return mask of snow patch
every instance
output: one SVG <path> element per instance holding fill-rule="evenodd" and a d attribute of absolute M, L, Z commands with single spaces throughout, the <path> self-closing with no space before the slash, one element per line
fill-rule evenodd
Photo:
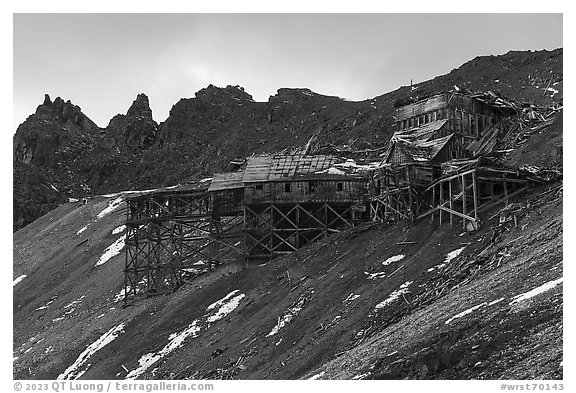
<path fill-rule="evenodd" d="M 485 302 L 480 304 L 479 304 L 468 309 L 458 314 L 457 314 L 446 321 L 445 324 L 448 324 L 454 320 L 462 317 L 469 314 L 482 307 L 488 304 Z"/>
<path fill-rule="evenodd" d="M 141 194 L 145 194 L 153 192 L 158 191 L 158 189 L 149 189 L 145 190 L 126 190 L 111 194 L 105 194 L 100 196 L 104 197 L 109 198 L 121 197 L 125 195 L 138 194 L 143 193 Z"/>
<path fill-rule="evenodd" d="M 447 254 L 445 259 L 443 263 L 437 265 L 432 267 L 432 268 L 427 269 L 428 272 L 431 272 L 435 270 L 444 268 L 444 267 L 454 259 L 459 256 L 466 247 L 467 246 L 465 246 L 458 249 L 452 251 Z"/>
<path fill-rule="evenodd" d="M 87 229 L 88 225 L 86 225 L 76 232 L 76 235 L 78 235 L 85 231 Z"/>
<path fill-rule="evenodd" d="M 122 196 L 119 197 L 109 202 L 108 206 L 100 212 L 97 216 L 98 219 L 100 219 L 107 215 L 111 213 L 119 207 L 121 206 L 124 200 Z"/>
<path fill-rule="evenodd" d="M 504 300 L 505 298 L 503 297 L 501 298 L 500 298 L 494 301 L 488 303 L 487 306 L 491 306 L 500 302 Z"/>
<path fill-rule="evenodd" d="M 401 285 L 399 289 L 391 293 L 388 298 L 375 306 L 375 309 L 380 309 L 392 303 L 398 299 L 401 296 L 409 292 L 408 288 L 411 283 L 412 285 L 413 281 L 407 281 Z"/>
<path fill-rule="evenodd" d="M 546 283 L 525 293 L 515 296 L 509 304 L 512 305 L 523 301 L 531 298 L 552 289 L 563 282 L 563 277 L 558 278 L 560 279 L 553 280 Z"/>
<path fill-rule="evenodd" d="M 336 168 L 332 167 L 330 167 L 330 168 L 316 172 L 316 174 L 323 174 L 340 175 L 344 175 L 345 173 L 345 172 Z"/>
<path fill-rule="evenodd" d="M 87 297 L 84 295 L 79 298 L 80 299 L 75 300 L 68 304 L 64 306 L 64 309 L 67 309 L 81 303 L 83 298 Z"/>
<path fill-rule="evenodd" d="M 386 266 L 394 262 L 396 262 L 402 260 L 405 256 L 404 254 L 400 254 L 388 258 L 386 261 L 382 262 L 382 265 Z"/>
<path fill-rule="evenodd" d="M 266 337 L 272 336 L 278 333 L 282 328 L 296 317 L 302 309 L 306 298 L 302 298 L 293 306 L 295 307 L 290 308 L 285 312 L 283 317 L 279 320 L 272 330 L 268 333 Z"/>
<path fill-rule="evenodd" d="M 112 231 L 112 234 L 118 234 L 125 231 L 126 229 L 126 225 L 122 225 L 116 228 Z"/>
<path fill-rule="evenodd" d="M 154 364 L 174 351 L 182 346 L 188 337 L 196 338 L 202 329 L 200 323 L 200 319 L 195 319 L 182 331 L 170 334 L 168 338 L 169 342 L 160 350 L 156 352 L 144 354 L 138 361 L 139 366 L 127 374 L 126 379 L 136 379 Z M 230 293 L 223 298 L 213 303 L 207 307 L 207 311 L 214 310 L 219 307 L 215 314 L 208 316 L 206 320 L 207 324 L 206 329 L 209 328 L 211 323 L 221 319 L 235 309 L 240 301 L 246 295 L 242 294 L 235 296 L 239 291 L 235 290 Z"/>
<path fill-rule="evenodd" d="M 545 90 L 552 92 L 551 98 L 552 97 L 554 97 L 558 92 L 559 94 L 559 91 L 551 87 L 549 87 Z"/>
<path fill-rule="evenodd" d="M 484 306 L 491 306 L 495 304 L 499 303 L 505 299 L 506 298 L 502 297 L 500 298 L 490 302 L 484 302 L 475 306 L 472 307 L 460 313 L 455 315 L 446 321 L 445 324 L 448 324 L 454 320 L 462 317 L 471 313 L 480 308 Z"/>
<path fill-rule="evenodd" d="M 365 273 L 365 274 L 369 274 L 368 279 L 371 280 L 382 278 L 385 278 L 386 276 L 387 275 L 383 272 L 379 272 L 370 274 L 366 272 Z"/>
<path fill-rule="evenodd" d="M 215 322 L 223 318 L 237 308 L 240 302 L 245 296 L 245 294 L 241 294 L 226 301 L 221 303 L 220 307 L 215 315 L 210 316 L 207 320 L 210 324 L 211 323 Z M 237 290 L 233 292 L 239 292 Z"/>
<path fill-rule="evenodd" d="M 184 342 L 189 336 L 196 337 L 201 329 L 198 325 L 199 324 L 198 320 L 194 320 L 187 328 L 180 332 L 171 334 L 168 339 L 170 340 L 159 352 L 144 354 L 139 360 L 139 367 L 131 371 L 126 377 L 126 379 L 133 379 L 137 378 L 151 366 L 161 359 L 180 347 L 182 346 Z"/>
<path fill-rule="evenodd" d="M 361 380 L 363 379 L 371 373 L 364 373 L 362 374 L 357 375 L 353 377 L 352 376 L 352 380 Z"/>
<path fill-rule="evenodd" d="M 99 259 L 95 266 L 99 266 L 105 263 L 112 258 L 119 254 L 122 249 L 124 248 L 125 244 L 125 237 L 123 236 L 118 239 L 111 245 L 108 247 Z"/>
<path fill-rule="evenodd" d="M 223 298 L 211 304 L 207 307 L 207 311 L 214 309 L 214 308 L 222 306 L 224 304 L 237 293 L 240 291 L 238 290 L 234 290 Z"/>
<path fill-rule="evenodd" d="M 325 373 L 325 371 L 323 371 L 319 373 L 312 376 L 313 377 L 308 378 L 308 380 L 317 380 L 321 378 Z"/>
<path fill-rule="evenodd" d="M 76 361 L 61 374 L 56 378 L 59 380 L 67 380 L 79 378 L 90 366 L 90 364 L 84 366 L 93 354 L 95 353 L 114 340 L 119 335 L 124 332 L 124 323 L 121 324 L 112 328 L 93 343 L 88 346 L 79 356 Z"/>
<path fill-rule="evenodd" d="M 343 301 L 343 303 L 347 303 L 352 301 L 360 297 L 360 295 L 352 293 Z"/>
<path fill-rule="evenodd" d="M 17 285 L 20 282 L 25 278 L 28 276 L 26 275 L 22 275 L 17 278 L 13 280 L 13 286 Z"/>

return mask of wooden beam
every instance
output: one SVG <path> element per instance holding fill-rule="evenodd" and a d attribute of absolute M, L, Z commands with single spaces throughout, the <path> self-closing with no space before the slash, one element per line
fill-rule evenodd
<path fill-rule="evenodd" d="M 424 191 L 428 191 L 429 190 L 434 186 L 442 182 L 448 181 L 449 180 L 458 178 L 461 176 L 469 174 L 477 170 L 475 168 L 467 170 L 461 173 L 457 173 L 453 175 L 436 180 L 434 183 L 427 187 Z"/>
<path fill-rule="evenodd" d="M 449 183 L 449 205 L 451 210 L 453 210 L 453 199 L 452 184 L 452 180 L 450 180 Z M 453 224 L 453 216 L 451 213 L 450 218 L 450 226 L 454 225 Z"/>
<path fill-rule="evenodd" d="M 439 206 L 438 209 L 445 211 L 451 214 L 453 214 L 464 219 L 464 220 L 468 220 L 472 222 L 476 222 L 476 219 L 467 215 L 461 213 L 451 209 L 447 208 L 443 206 Z"/>
<path fill-rule="evenodd" d="M 433 192 L 432 197 L 432 206 L 434 206 L 436 202 L 436 189 L 435 185 L 432 189 Z M 434 216 L 433 212 L 437 210 L 432 210 L 432 220 L 434 220 Z"/>
<path fill-rule="evenodd" d="M 443 193 L 442 186 L 444 183 L 445 182 L 441 182 L 440 184 L 439 182 L 439 206 L 443 206 Z M 439 224 L 442 225 L 442 210 L 439 210 Z"/>
<path fill-rule="evenodd" d="M 466 196 L 467 192 L 466 187 L 466 182 L 465 175 L 462 175 L 461 179 L 462 185 L 463 194 L 462 197 L 463 206 L 462 211 L 463 209 L 463 215 L 466 216 Z M 465 231 L 466 227 L 466 222 L 464 218 L 462 222 L 463 224 L 463 228 Z"/>
<path fill-rule="evenodd" d="M 281 216 L 283 217 L 278 221 L 274 223 L 274 221 L 272 224 L 273 228 L 277 228 L 278 224 L 285 220 L 290 224 L 291 224 L 294 229 L 298 229 L 298 225 L 291 220 L 291 219 L 280 210 L 278 209 L 276 205 L 272 205 L 272 210 L 276 212 Z M 289 210 L 288 215 L 297 208 L 298 204 L 296 204 L 293 208 Z"/>
<path fill-rule="evenodd" d="M 328 227 L 330 227 L 333 223 L 337 221 L 338 217 L 340 219 L 349 226 L 353 228 L 353 224 L 349 222 L 346 218 L 343 217 L 343 214 L 345 214 L 352 208 L 350 207 L 349 207 L 341 214 L 337 212 L 328 204 L 326 204 L 327 209 L 331 210 L 337 217 L 337 219 L 333 220 L 325 225 Z"/>
<path fill-rule="evenodd" d="M 475 173 L 472 173 L 472 178 L 473 192 L 474 212 L 474 217 L 477 221 L 478 219 L 478 211 L 477 213 L 478 205 L 477 197 L 476 180 Z"/>

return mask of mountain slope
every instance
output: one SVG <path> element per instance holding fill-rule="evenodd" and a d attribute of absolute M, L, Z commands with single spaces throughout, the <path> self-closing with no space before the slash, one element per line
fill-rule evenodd
<path fill-rule="evenodd" d="M 426 220 L 412 227 L 365 225 L 328 238 L 265 265 L 229 264 L 193 281 L 173 294 L 142 299 L 126 309 L 121 307 L 124 255 L 108 251 L 123 240 L 123 208 L 118 195 L 90 199 L 86 204 L 66 203 L 14 235 L 14 278 L 24 276 L 14 286 L 14 378 L 51 379 L 59 376 L 68 378 L 111 379 L 131 377 L 168 379 L 207 378 L 273 379 L 304 378 L 320 373 L 322 378 L 540 378 L 551 379 L 562 378 L 562 285 L 557 285 L 530 298 L 530 291 L 547 283 L 558 284 L 562 276 L 562 187 L 558 185 L 544 186 L 514 201 L 525 206 L 517 225 L 494 237 L 497 216 L 473 234 L 461 234 L 460 224 L 439 226 Z M 101 347 L 103 337 L 114 338 Z"/>

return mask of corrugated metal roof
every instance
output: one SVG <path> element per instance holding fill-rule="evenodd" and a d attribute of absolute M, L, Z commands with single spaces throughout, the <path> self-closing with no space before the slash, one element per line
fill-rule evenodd
<path fill-rule="evenodd" d="M 228 189 L 242 188 L 243 184 L 242 180 L 245 172 L 230 172 L 228 173 L 214 174 L 211 184 L 208 190 L 210 192 Z"/>
<path fill-rule="evenodd" d="M 316 174 L 318 172 L 329 168 L 339 160 L 335 156 L 329 155 L 297 155 L 281 155 L 258 157 L 249 157 L 243 181 L 245 183 L 256 182 L 273 181 L 299 177 Z"/>
<path fill-rule="evenodd" d="M 444 126 L 448 121 L 448 119 L 441 119 L 421 126 L 403 130 L 397 132 L 393 135 L 391 139 L 393 141 L 402 140 L 415 141 L 413 140 L 423 141 L 427 141 L 434 137 L 434 134 Z"/>
<path fill-rule="evenodd" d="M 272 163 L 272 156 L 256 156 L 254 157 L 249 157 L 247 161 L 247 165 L 245 171 L 244 170 L 243 182 L 258 182 L 267 181 L 270 170 L 270 167 Z"/>
<path fill-rule="evenodd" d="M 397 152 L 403 156 L 405 161 L 401 163 L 424 163 L 433 160 L 446 144 L 453 138 L 455 134 L 449 134 L 451 135 L 429 141 L 421 142 L 414 142 L 398 141 L 394 143 L 386 158 L 386 162 L 389 162 L 394 159 L 393 150 L 397 148 Z"/>
<path fill-rule="evenodd" d="M 454 136 L 456 134 L 451 134 L 444 137 L 429 141 L 416 143 L 419 147 L 428 148 L 430 149 L 430 154 L 429 158 L 431 161 Z"/>

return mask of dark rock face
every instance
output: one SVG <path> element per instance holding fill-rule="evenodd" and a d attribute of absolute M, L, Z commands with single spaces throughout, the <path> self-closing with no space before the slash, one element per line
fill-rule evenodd
<path fill-rule="evenodd" d="M 20 125 L 13 138 L 13 145 L 14 161 L 30 164 L 41 165 L 52 165 L 57 158 L 57 153 L 67 152 L 71 153 L 76 150 L 80 149 L 91 142 L 94 134 L 98 128 L 88 117 L 81 112 L 81 108 L 68 101 L 64 102 L 59 96 L 52 102 L 46 93 L 44 103 L 37 108 L 36 112 Z"/>
<path fill-rule="evenodd" d="M 117 115 L 112 118 L 105 132 L 113 138 L 120 148 L 134 149 L 144 149 L 150 146 L 155 140 L 158 126 L 158 124 L 153 120 L 148 98 L 145 94 L 139 94 L 125 115 Z"/>
<path fill-rule="evenodd" d="M 53 102 L 47 94 L 43 103 L 18 129 L 13 140 L 15 220 L 15 230 L 43 214 L 42 206 L 51 206 L 66 197 L 172 185 L 193 180 L 226 170 L 230 161 L 256 153 L 285 151 L 305 146 L 314 135 L 314 147 L 337 145 L 342 148 L 360 149 L 386 146 L 393 131 L 395 104 L 416 100 L 440 91 L 450 90 L 454 87 L 473 90 L 491 90 L 513 99 L 544 105 L 561 102 L 563 94 L 563 50 L 527 52 L 510 52 L 505 55 L 478 57 L 445 75 L 411 86 L 405 86 L 372 99 L 356 102 L 315 93 L 305 88 L 282 88 L 266 102 L 257 102 L 239 86 L 218 87 L 211 85 L 197 92 L 193 98 L 181 98 L 171 109 L 168 118 L 159 125 L 153 120 L 148 98 L 145 94 L 139 94 L 126 113 L 114 116 L 105 129 L 100 129 L 75 105 L 58 97 Z"/>
<path fill-rule="evenodd" d="M 59 97 L 52 102 L 47 93 L 41 106 L 19 126 L 13 138 L 13 168 L 14 228 L 16 229 L 30 222 L 55 207 L 69 194 L 81 195 L 90 191 L 84 177 L 79 171 L 84 159 L 94 145 L 98 127 L 87 116 L 82 113 L 81 108 Z"/>

